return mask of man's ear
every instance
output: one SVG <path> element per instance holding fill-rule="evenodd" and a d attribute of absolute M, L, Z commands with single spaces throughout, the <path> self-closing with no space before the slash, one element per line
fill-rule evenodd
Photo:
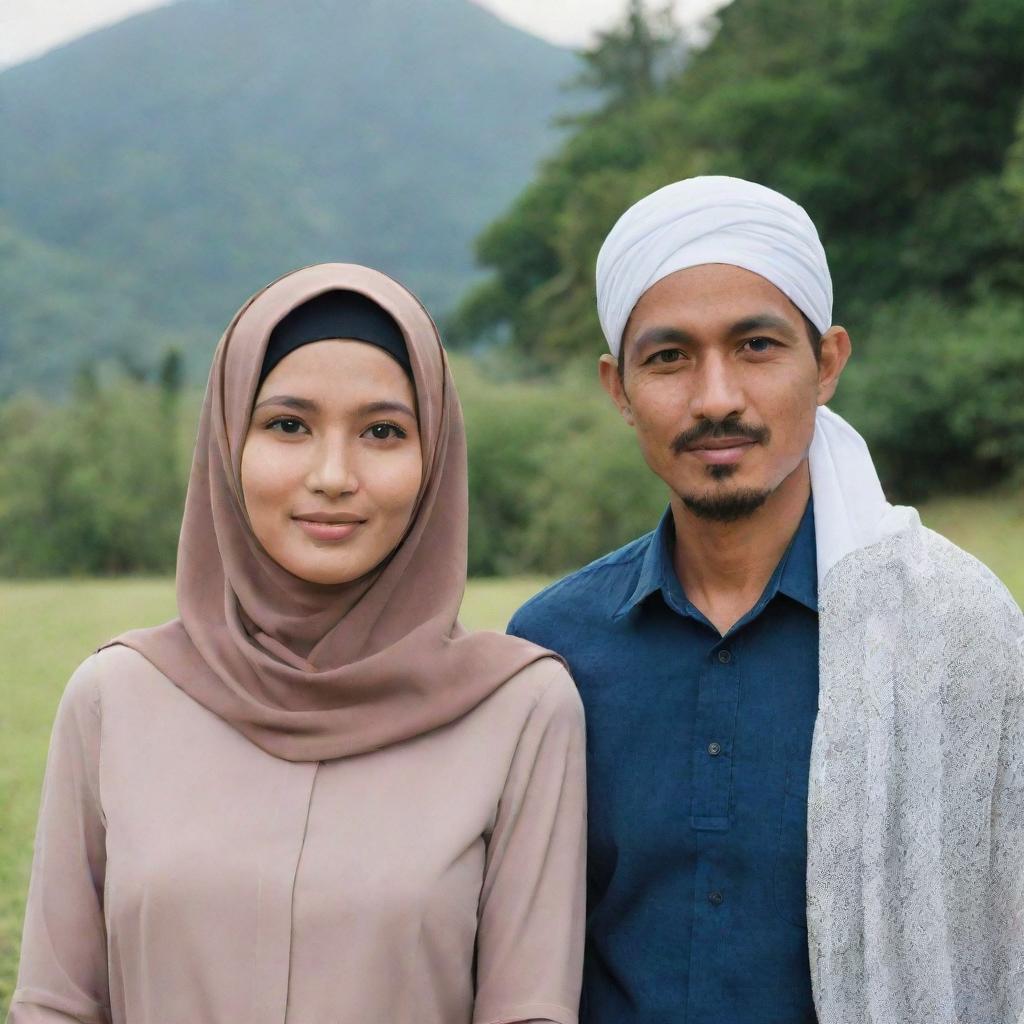
<path fill-rule="evenodd" d="M 818 386 L 817 405 L 825 405 L 834 396 L 841 374 L 851 354 L 851 339 L 843 326 L 832 326 L 822 335 L 818 365 Z"/>
<path fill-rule="evenodd" d="M 601 385 L 614 402 L 623 418 L 630 426 L 634 426 L 634 420 L 628 397 L 625 390 L 623 380 L 620 375 L 617 359 L 608 353 L 604 353 L 600 358 L 598 368 Z"/>

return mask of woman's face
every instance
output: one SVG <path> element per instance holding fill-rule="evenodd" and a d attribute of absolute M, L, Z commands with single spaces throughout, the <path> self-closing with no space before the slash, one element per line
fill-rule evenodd
<path fill-rule="evenodd" d="M 241 480 L 245 504 L 254 533 L 268 554 L 291 574 L 316 584 L 340 584 L 359 579 L 378 565 L 398 546 L 412 514 L 422 477 L 422 460 L 413 386 L 398 363 L 375 345 L 349 340 L 325 340 L 304 345 L 284 358 L 266 377 L 257 395 L 241 459 Z"/>

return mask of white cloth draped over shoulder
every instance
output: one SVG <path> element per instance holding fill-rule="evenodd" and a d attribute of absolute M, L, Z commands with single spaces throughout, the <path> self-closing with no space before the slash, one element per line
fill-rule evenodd
<path fill-rule="evenodd" d="M 1020 1024 L 1024 1019 L 1024 623 L 1020 610 L 999 580 L 978 561 L 921 524 L 915 510 L 886 502 L 867 448 L 857 432 L 831 411 L 820 409 L 809 457 L 818 549 L 821 690 L 811 758 L 808 816 L 808 926 L 812 980 L 819 1019 L 830 1024 Z"/>

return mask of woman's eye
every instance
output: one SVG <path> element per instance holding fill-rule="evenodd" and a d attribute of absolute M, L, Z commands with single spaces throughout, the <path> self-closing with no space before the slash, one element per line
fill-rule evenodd
<path fill-rule="evenodd" d="M 769 338 L 758 337 L 750 339 L 745 343 L 751 352 L 758 354 L 762 354 L 768 352 L 771 348 L 775 347 L 777 343 Z"/>
<path fill-rule="evenodd" d="M 296 435 L 305 429 L 304 424 L 300 420 L 293 418 L 283 417 L 271 421 L 267 426 L 268 429 L 275 430 L 288 435 Z"/>
<path fill-rule="evenodd" d="M 366 433 L 375 439 L 380 440 L 388 440 L 392 438 L 403 438 L 407 436 L 404 430 L 392 423 L 378 423 L 369 427 Z"/>

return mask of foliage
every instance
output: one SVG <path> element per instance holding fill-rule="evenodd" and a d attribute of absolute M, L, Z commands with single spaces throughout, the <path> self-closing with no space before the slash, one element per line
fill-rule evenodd
<path fill-rule="evenodd" d="M 167 353 L 158 384 L 125 376 L 102 385 L 91 372 L 81 372 L 69 400 L 59 403 L 22 395 L 0 405 L 0 426 L 10 440 L 0 453 L 0 576 L 40 576 L 168 572 L 173 569 L 197 400 L 177 392 L 174 353 Z M 470 571 L 472 575 L 549 574 L 572 568 L 654 527 L 665 502 L 664 490 L 640 458 L 629 430 L 621 423 L 595 382 L 574 371 L 555 383 L 512 382 L 488 377 L 470 362 L 459 360 L 457 370 L 467 423 L 470 465 Z"/>
<path fill-rule="evenodd" d="M 80 374 L 73 399 L 63 406 L 30 396 L 17 397 L 0 406 L 0 429 L 9 441 L 0 452 L 0 532 L 6 540 L 0 548 L 0 573 L 7 575 L 111 574 L 130 572 L 166 572 L 173 569 L 184 489 L 183 420 L 178 393 L 166 384 L 163 388 L 128 378 L 101 388 L 91 374 Z"/>
<path fill-rule="evenodd" d="M 938 291 L 951 306 L 969 303 L 978 284 L 1004 294 L 1024 285 L 1024 215 L 1020 141 L 1013 147 L 1024 90 L 1024 4 L 1017 0 L 788 0 L 736 0 L 723 10 L 713 40 L 667 80 L 585 118 L 509 209 L 477 241 L 478 260 L 492 275 L 470 293 L 452 321 L 465 327 L 460 340 L 506 332 L 536 370 L 561 365 L 567 353 L 598 352 L 600 336 L 593 311 L 593 267 L 599 245 L 620 212 L 631 202 L 662 184 L 697 173 L 727 173 L 758 180 L 791 195 L 810 211 L 830 252 L 839 319 L 865 319 L 875 306 L 912 291 Z M 636 29 L 628 24 L 601 40 L 587 57 L 589 70 L 614 91 L 614 47 Z"/>
<path fill-rule="evenodd" d="M 623 424 L 595 380 L 575 370 L 550 383 L 497 381 L 460 366 L 458 381 L 466 417 L 470 468 L 470 575 L 507 575 L 528 572 L 556 573 L 575 568 L 653 528 L 667 502 L 667 493 L 642 460 L 630 430 Z"/>
<path fill-rule="evenodd" d="M 666 58 L 670 57 L 677 44 L 677 31 L 673 21 L 671 4 L 653 14 L 646 11 L 642 0 L 628 0 L 625 16 L 621 25 L 596 32 L 596 43 L 582 53 L 584 69 L 573 84 L 592 89 L 604 94 L 606 110 L 618 106 L 626 106 L 655 92 L 666 66 Z"/>
<path fill-rule="evenodd" d="M 864 359 L 854 359 L 844 373 L 835 405 L 864 434 L 891 497 L 906 500 L 982 488 L 1024 472 L 1024 301 L 982 299 L 963 310 L 930 295 L 920 294 L 878 310 L 867 331 Z"/>
<path fill-rule="evenodd" d="M 178 356 L 170 350 L 153 381 L 127 375 L 103 384 L 87 366 L 78 376 L 71 396 L 63 404 L 23 395 L 0 405 L 0 425 L 9 441 L 0 453 L 0 574 L 21 576 L 166 572 L 172 568 L 198 400 L 182 392 Z M 575 362 L 549 380 L 516 379 L 508 352 L 487 366 L 463 357 L 453 360 L 466 419 L 470 469 L 470 575 L 554 574 L 577 567 L 653 528 L 668 499 L 662 483 L 648 470 L 632 435 L 599 387 L 591 365 Z M 1024 468 L 1024 303 L 984 298 L 965 310 L 925 294 L 881 308 L 865 330 L 855 335 L 855 357 L 844 374 L 835 406 L 867 437 L 886 488 L 896 498 L 916 501 L 934 494 L 988 486 Z"/>

